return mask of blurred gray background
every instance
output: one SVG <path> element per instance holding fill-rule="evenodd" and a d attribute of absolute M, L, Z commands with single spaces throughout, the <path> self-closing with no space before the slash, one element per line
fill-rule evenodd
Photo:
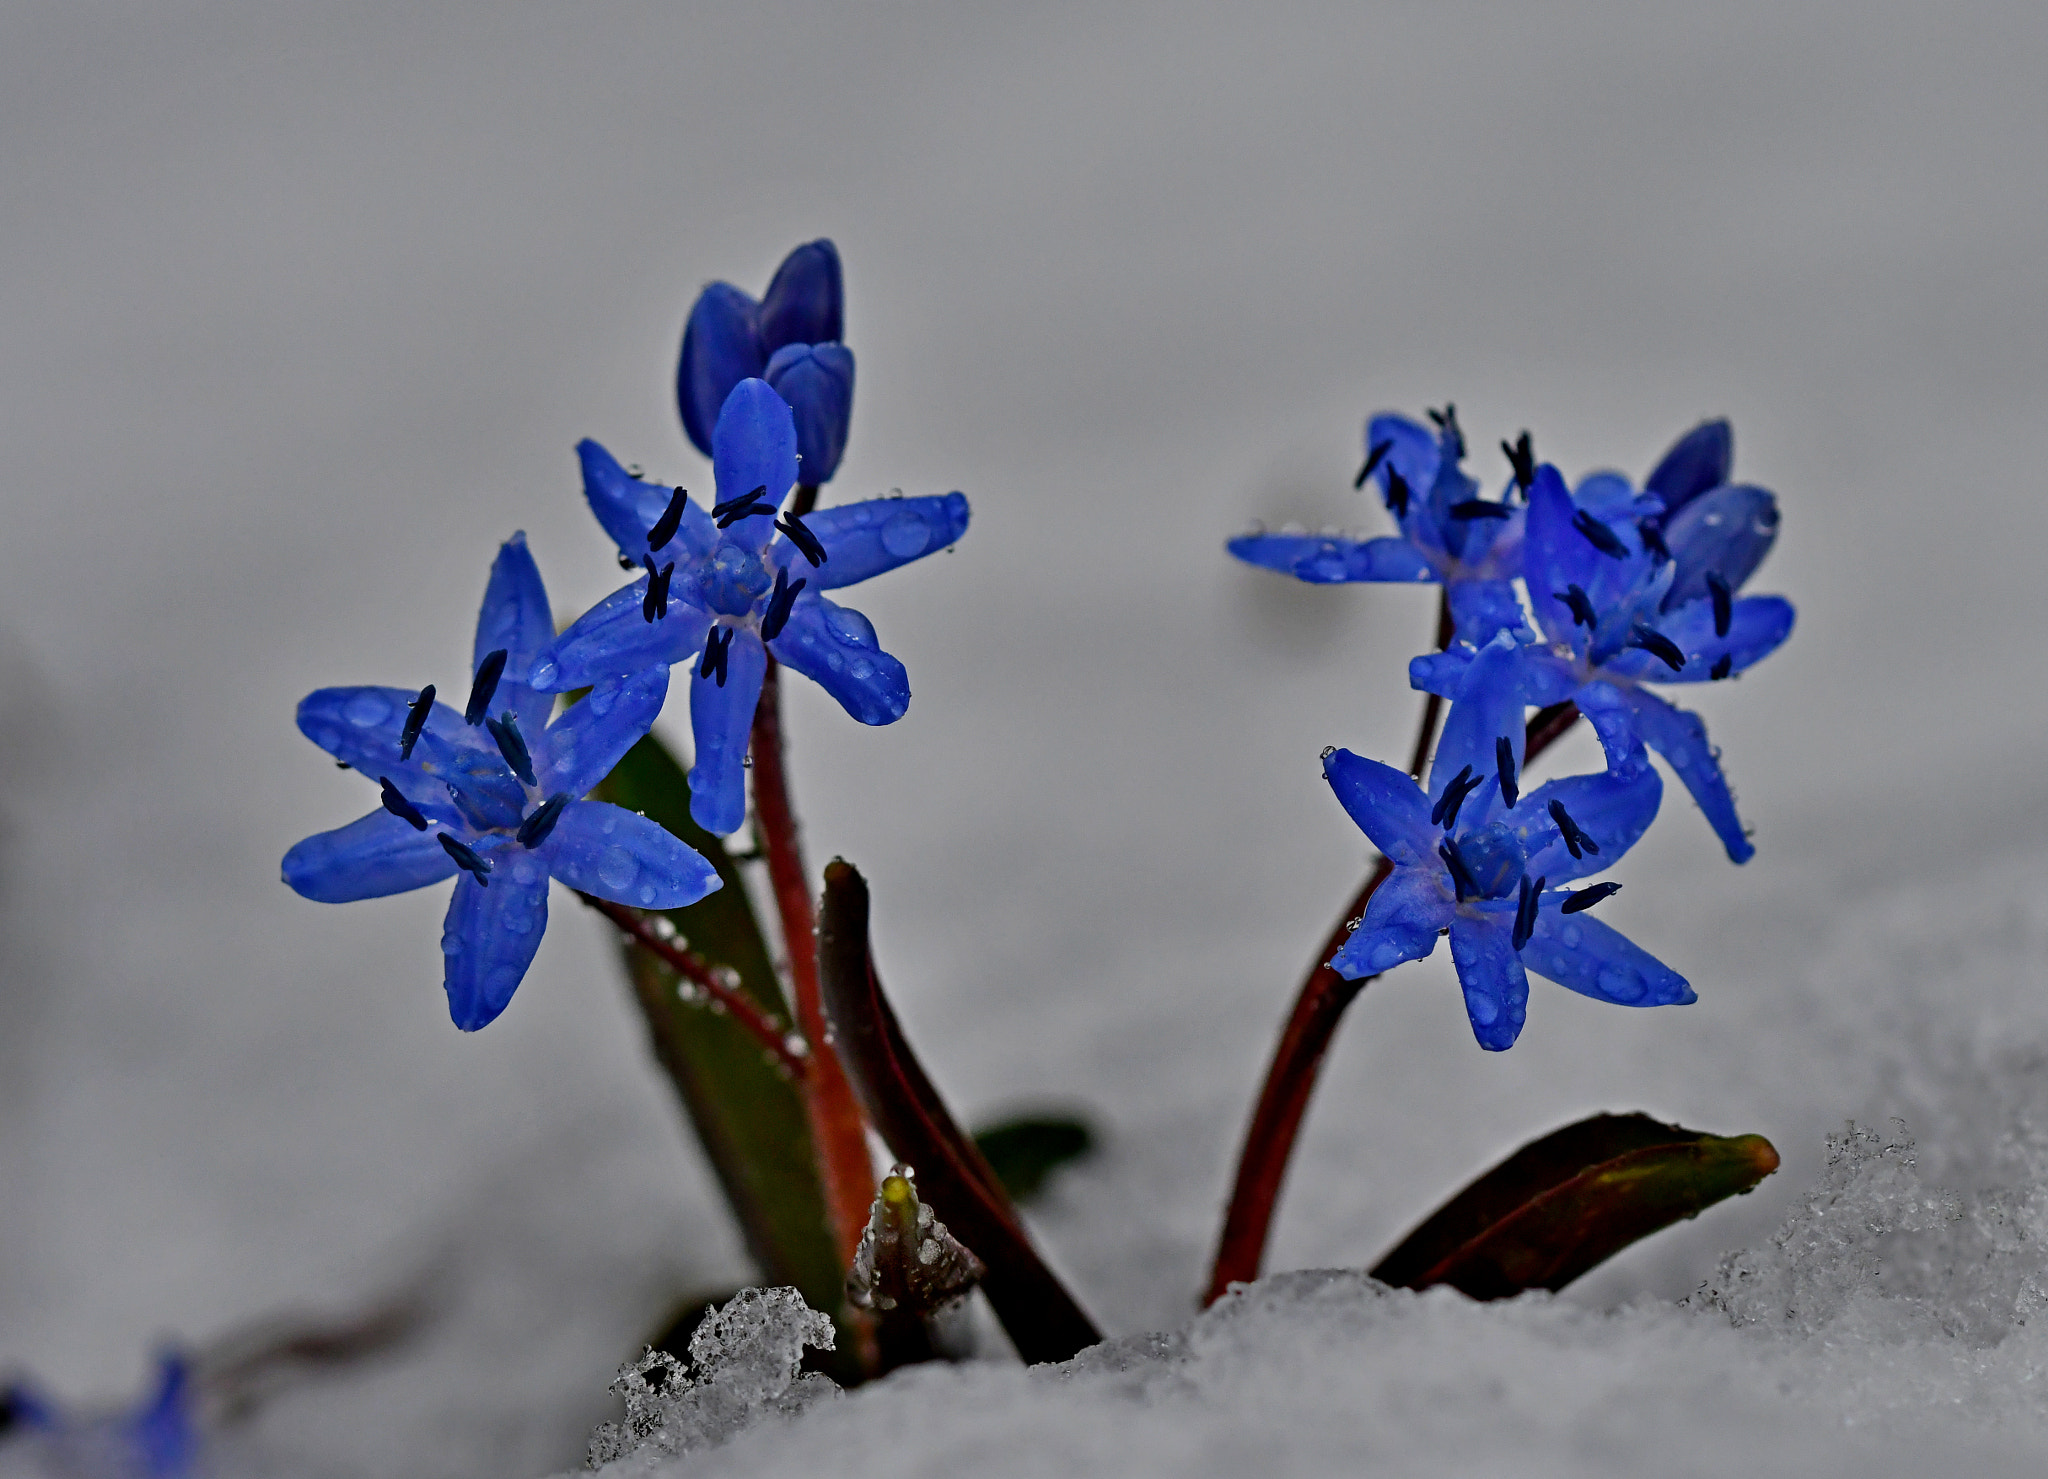
<path fill-rule="evenodd" d="M 0 11 L 0 763 L 6 934 L 0 986 L 0 1355 L 81 1396 L 130 1389 L 153 1337 L 203 1338 L 281 1307 L 348 1308 L 452 1252 L 497 1291 L 498 1324 L 472 1322 L 433 1401 L 546 1409 L 516 1463 L 562 1462 L 651 1303 L 744 1273 L 737 1244 L 651 1066 L 597 923 L 558 892 L 546 946 L 510 1012 L 475 1038 L 449 1027 L 438 981 L 441 890 L 338 909 L 301 902 L 276 880 L 282 850 L 373 801 L 293 730 L 293 703 L 325 683 L 458 684 L 488 560 L 513 529 L 528 531 L 563 618 L 615 587 L 613 554 L 581 503 L 572 446 L 590 434 L 660 478 L 703 484 L 670 397 L 681 315 L 708 279 L 759 290 L 790 245 L 829 234 L 843 251 L 859 379 L 852 446 L 827 500 L 965 489 L 975 522 L 958 549 L 857 591 L 916 693 L 903 722 L 870 732 L 799 681 L 790 700 L 796 782 L 814 863 L 843 852 L 872 877 L 883 969 L 933 1070 L 970 1119 L 1044 1099 L 1093 1105 L 1112 1143 L 1040 1221 L 1055 1257 L 1117 1330 L 1175 1321 L 1198 1287 L 1243 1113 L 1293 983 L 1362 870 L 1366 847 L 1318 778 L 1324 744 L 1403 757 L 1417 706 L 1401 667 L 1433 627 L 1428 591 L 1304 588 L 1227 562 L 1221 542 L 1253 518 L 1383 529 L 1351 482 L 1367 412 L 1456 401 L 1489 486 L 1520 428 L 1568 472 L 1647 466 L 1701 416 L 1734 418 L 1738 476 L 1778 490 L 1785 535 L 1754 585 L 1799 603 L 1794 641 L 1752 676 L 1699 697 L 1760 848 L 1733 870 L 1676 784 L 1609 917 L 1691 976 L 1702 1002 L 1682 1013 L 1623 1013 L 1535 983 L 1527 1035 L 1505 1060 L 1476 1050 L 1440 959 L 1369 991 L 1331 1064 L 1274 1245 L 1275 1265 L 1364 1263 L 1484 1160 L 1575 1113 L 1616 1106 L 1777 1138 L 1789 1165 L 1775 1188 L 1622 1261 L 1583 1297 L 1682 1292 L 1812 1178 L 1823 1131 L 1882 1096 L 1870 1016 L 1820 963 L 1910 882 L 1965 898 L 1972 865 L 2036 849 L 2048 833 L 2039 636 L 2048 363 L 2048 10 L 2026 5 L 659 6 L 70 4 Z"/>

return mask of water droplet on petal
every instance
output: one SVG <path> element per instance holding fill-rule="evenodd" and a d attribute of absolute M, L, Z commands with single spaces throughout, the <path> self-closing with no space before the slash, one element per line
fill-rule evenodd
<path fill-rule="evenodd" d="M 848 668 L 849 675 L 856 681 L 865 681 L 873 675 L 873 666 L 866 658 L 855 658 Z"/>
<path fill-rule="evenodd" d="M 619 689 L 608 685 L 602 685 L 593 689 L 586 701 L 595 715 L 602 717 L 610 713 L 616 703 Z"/>
<path fill-rule="evenodd" d="M 900 559 L 908 559 L 924 552 L 930 541 L 930 531 L 926 520 L 917 512 L 906 509 L 893 516 L 881 530 L 880 541 L 889 554 Z"/>
<path fill-rule="evenodd" d="M 1569 948 L 1577 948 L 1582 941 L 1583 933 L 1579 925 L 1573 923 L 1565 925 L 1561 932 L 1562 943 Z"/>
<path fill-rule="evenodd" d="M 1468 994 L 1466 999 L 1469 1016 L 1474 1023 L 1483 1027 L 1491 1024 L 1499 1017 L 1499 1005 L 1492 997 L 1478 994 Z"/>
<path fill-rule="evenodd" d="M 1622 1002 L 1634 1002 L 1642 997 L 1646 988 L 1646 983 L 1638 972 L 1631 968 L 1612 965 L 1601 968 L 1598 974 L 1597 985 L 1601 993 L 1611 1000 Z"/>
<path fill-rule="evenodd" d="M 836 606 L 827 612 L 826 624 L 833 635 L 844 643 L 872 648 L 879 646 L 873 625 L 860 612 Z"/>
<path fill-rule="evenodd" d="M 343 710 L 344 716 L 350 723 L 359 727 L 369 727 L 386 722 L 392 714 L 392 706 L 388 698 L 373 690 L 366 690 L 355 695 L 348 701 Z"/>
<path fill-rule="evenodd" d="M 651 885 L 643 885 L 638 894 L 640 903 L 644 906 L 651 906 L 655 901 L 657 894 L 656 889 Z"/>
<path fill-rule="evenodd" d="M 623 890 L 632 884 L 638 872 L 638 861 L 623 847 L 613 845 L 605 848 L 598 859 L 597 873 L 601 881 L 614 890 Z"/>
<path fill-rule="evenodd" d="M 532 671 L 530 681 L 533 687 L 547 688 L 554 684 L 559 676 L 559 665 L 550 659 L 539 662 Z"/>

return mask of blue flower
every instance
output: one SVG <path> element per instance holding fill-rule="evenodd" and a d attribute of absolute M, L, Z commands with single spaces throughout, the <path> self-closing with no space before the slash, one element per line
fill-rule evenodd
<path fill-rule="evenodd" d="M 768 655 L 819 683 L 860 723 L 881 726 L 902 717 L 911 696 L 903 664 L 882 650 L 869 620 L 823 596 L 953 544 L 969 525 L 969 505 L 963 494 L 864 501 L 797 516 L 778 512 L 798 473 L 793 411 L 766 382 L 749 378 L 734 388 L 719 415 L 712 443 L 718 502 L 708 511 L 676 490 L 636 480 L 593 440 L 580 444 L 586 497 L 625 558 L 645 564 L 648 573 L 591 609 L 540 655 L 529 676 L 536 690 L 564 691 L 699 657 L 690 699 L 696 762 L 689 775 L 692 818 L 721 836 L 738 829 L 745 816 L 743 765 Z"/>
<path fill-rule="evenodd" d="M 1435 582 L 1445 585 L 1457 636 L 1478 647 L 1502 629 L 1528 635 L 1511 581 L 1519 574 L 1525 511 L 1513 503 L 1516 491 L 1524 491 L 1531 466 L 1527 437 L 1509 451 L 1518 473 L 1498 501 L 1480 498 L 1478 484 L 1462 471 L 1465 441 L 1452 406 L 1431 414 L 1438 427 L 1434 432 L 1395 414 L 1373 416 L 1366 429 L 1367 460 L 1358 484 L 1375 478 L 1402 534 L 1362 540 L 1338 536 L 1256 532 L 1229 541 L 1228 549 L 1236 558 L 1313 583 L 1384 582 Z"/>
<path fill-rule="evenodd" d="M 1650 692 L 1643 684 L 1714 682 L 1740 673 L 1782 645 L 1793 629 L 1795 609 L 1783 598 L 1735 595 L 1769 552 L 1779 527 L 1775 497 L 1766 490 L 1726 483 L 1732 440 L 1725 422 L 1709 422 L 1680 440 L 1649 478 L 1649 492 L 1640 495 L 1617 473 L 1595 473 L 1569 494 L 1556 468 L 1539 467 L 1530 489 L 1524 552 L 1525 581 L 1541 640 L 1524 648 L 1513 680 L 1523 701 L 1541 705 L 1572 699 L 1584 713 L 1614 716 L 1610 729 L 1657 752 L 1673 766 L 1737 864 L 1754 856 L 1718 758 L 1700 718 Z M 1410 679 L 1416 687 L 1450 697 L 1458 690 L 1474 654 L 1466 647 L 1414 660 Z"/>
<path fill-rule="evenodd" d="M 1481 1047 L 1501 1051 L 1513 1045 L 1526 1019 L 1527 968 L 1594 999 L 1635 1006 L 1691 1003 L 1695 996 L 1684 978 L 1584 911 L 1619 887 L 1608 883 L 1575 892 L 1549 888 L 1609 868 L 1644 833 L 1657 812 L 1662 784 L 1641 748 L 1603 714 L 1593 721 L 1620 756 L 1604 773 L 1553 780 L 1524 795 L 1519 788 L 1525 708 L 1513 689 L 1518 646 L 1503 632 L 1476 656 L 1447 718 L 1426 793 L 1406 773 L 1340 749 L 1325 753 L 1325 774 L 1340 802 L 1395 868 L 1372 896 L 1362 920 L 1330 964 L 1349 980 L 1429 955 L 1446 929 L 1471 1026 Z"/>
<path fill-rule="evenodd" d="M 78 1418 L 63 1413 L 55 1403 L 21 1382 L 0 1389 L 0 1437 L 12 1430 L 34 1435 L 55 1448 L 61 1471 L 103 1476 L 107 1479 L 187 1479 L 195 1471 L 200 1445 L 191 1367 L 186 1359 L 173 1351 L 158 1357 L 156 1383 L 151 1393 L 131 1410 L 104 1418 Z"/>
<path fill-rule="evenodd" d="M 843 344 L 843 291 L 840 261 L 832 241 L 821 239 L 796 248 L 783 262 L 760 302 L 723 281 L 706 287 L 689 314 L 676 378 L 678 402 L 686 432 L 699 451 L 712 456 L 716 419 L 734 387 L 747 378 L 765 378 L 794 409 L 803 482 L 816 485 L 828 482 L 838 468 L 848 435 L 854 380 L 854 356 Z"/>
<path fill-rule="evenodd" d="M 690 904 L 720 886 L 713 866 L 654 822 L 615 806 L 582 799 L 647 731 L 666 697 L 670 672 L 661 663 L 603 682 L 549 723 L 555 699 L 524 680 L 555 631 L 548 598 L 522 534 L 513 536 L 496 558 L 477 623 L 471 693 L 463 712 L 435 702 L 435 692 L 359 686 L 318 690 L 300 704 L 296 722 L 309 739 L 380 786 L 381 807 L 345 827 L 304 839 L 283 858 L 283 880 L 309 900 L 339 903 L 397 893 L 459 876 L 443 932 L 444 978 L 452 1019 L 463 1030 L 481 1029 L 504 1010 L 532 961 L 546 924 L 549 878 L 618 903 L 662 911 Z"/>

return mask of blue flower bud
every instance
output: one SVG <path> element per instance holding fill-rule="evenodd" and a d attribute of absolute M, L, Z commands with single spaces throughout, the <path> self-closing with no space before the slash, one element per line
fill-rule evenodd
<path fill-rule="evenodd" d="M 784 345 L 772 354 L 763 377 L 793 409 L 800 462 L 799 482 L 822 485 L 834 475 L 841 460 L 849 431 L 854 381 L 854 356 L 841 344 L 828 342 Z"/>
<path fill-rule="evenodd" d="M 835 342 L 843 339 L 843 288 L 841 263 L 833 241 L 820 239 L 795 248 L 780 265 L 761 302 L 758 321 L 763 350 L 770 354 L 787 344 Z"/>
<path fill-rule="evenodd" d="M 768 358 L 758 328 L 758 306 L 753 299 L 728 283 L 716 282 L 705 288 L 692 308 L 685 329 L 677 375 L 677 401 L 687 436 L 706 457 L 712 454 L 712 434 L 719 413 L 733 388 L 745 379 L 760 376 Z"/>
<path fill-rule="evenodd" d="M 1705 421 L 1677 441 L 1645 480 L 1644 490 L 1663 499 L 1666 521 L 1695 498 L 1727 482 L 1732 468 L 1732 428 L 1727 420 Z"/>

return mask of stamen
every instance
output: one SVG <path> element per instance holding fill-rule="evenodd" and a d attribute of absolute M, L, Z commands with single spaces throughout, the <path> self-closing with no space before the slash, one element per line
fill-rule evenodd
<path fill-rule="evenodd" d="M 1601 553 L 1617 559 L 1627 558 L 1629 552 L 1627 546 L 1608 525 L 1582 508 L 1574 513 L 1572 524 Z"/>
<path fill-rule="evenodd" d="M 1715 632 L 1718 637 L 1727 637 L 1732 621 L 1732 590 L 1728 582 L 1716 571 L 1709 571 L 1705 578 L 1712 604 Z"/>
<path fill-rule="evenodd" d="M 1453 840 L 1446 836 L 1438 848 L 1438 854 L 1445 863 L 1452 879 L 1457 902 L 1463 903 L 1469 895 L 1476 896 L 1480 892 Z"/>
<path fill-rule="evenodd" d="M 1640 623 L 1635 623 L 1625 645 L 1647 651 L 1660 659 L 1675 672 L 1682 671 L 1687 661 L 1682 650 L 1666 636 Z"/>
<path fill-rule="evenodd" d="M 1431 408 L 1426 413 L 1441 432 L 1449 436 L 1453 441 L 1455 457 L 1462 459 L 1465 454 L 1466 446 L 1464 436 L 1457 420 L 1455 405 L 1447 402 L 1441 413 Z"/>
<path fill-rule="evenodd" d="M 1525 875 L 1521 881 L 1516 917 L 1512 934 L 1512 946 L 1518 953 L 1527 945 L 1533 934 L 1536 925 L 1541 895 L 1547 883 L 1547 877 L 1531 880 Z"/>
<path fill-rule="evenodd" d="M 1363 466 L 1354 480 L 1354 490 L 1361 490 L 1374 471 L 1392 448 L 1393 444 L 1391 440 L 1385 440 L 1373 445 Z"/>
<path fill-rule="evenodd" d="M 1484 518 L 1489 519 L 1508 519 L 1513 511 L 1504 503 L 1497 503 L 1481 498 L 1475 498 L 1454 503 L 1449 510 L 1452 517 L 1462 519 Z"/>
<path fill-rule="evenodd" d="M 776 527 L 781 530 L 804 556 L 814 569 L 820 567 L 829 557 L 822 544 L 796 513 L 791 512 L 777 519 Z"/>
<path fill-rule="evenodd" d="M 728 627 L 715 627 L 707 635 L 703 653 L 697 673 L 698 678 L 712 678 L 719 687 L 725 686 L 727 671 L 727 655 L 735 629 Z"/>
<path fill-rule="evenodd" d="M 721 519 L 735 510 L 766 496 L 766 485 L 760 485 L 745 494 L 714 504 L 711 512 L 713 517 Z"/>
<path fill-rule="evenodd" d="M 1581 912 L 1590 908 L 1620 891 L 1622 885 L 1611 881 L 1597 884 L 1574 892 L 1560 905 L 1560 913 L 1567 914 Z"/>
<path fill-rule="evenodd" d="M 492 871 L 493 863 L 444 831 L 437 834 L 440 844 L 459 868 L 473 875 L 480 887 L 488 887 L 488 874 Z"/>
<path fill-rule="evenodd" d="M 1715 681 L 1726 679 L 1732 671 L 1732 654 L 1725 653 L 1715 661 L 1710 670 L 1710 678 Z"/>
<path fill-rule="evenodd" d="M 507 709 L 496 719 L 487 719 L 485 723 L 507 765 L 518 779 L 527 785 L 537 785 L 528 748 L 519 729 L 516 714 Z"/>
<path fill-rule="evenodd" d="M 1511 738 L 1501 735 L 1496 742 L 1497 777 L 1505 806 L 1512 808 L 1517 804 L 1519 794 L 1516 763 Z"/>
<path fill-rule="evenodd" d="M 1602 849 L 1571 817 L 1560 800 L 1552 800 L 1548 807 L 1549 814 L 1558 827 L 1563 840 L 1573 859 L 1581 859 L 1588 853 L 1598 855 Z"/>
<path fill-rule="evenodd" d="M 778 569 L 775 587 L 762 621 L 761 633 L 764 640 L 774 640 L 782 630 L 792 612 L 796 597 L 808 584 L 807 578 L 800 578 L 793 583 L 789 581 L 786 569 Z"/>
<path fill-rule="evenodd" d="M 643 618 L 649 625 L 665 617 L 670 591 L 671 580 L 675 569 L 675 562 L 671 561 L 657 571 L 652 556 L 642 557 L 648 576 L 648 587 L 643 597 Z"/>
<path fill-rule="evenodd" d="M 1582 587 L 1574 583 L 1568 585 L 1564 592 L 1553 592 L 1553 597 L 1566 603 L 1571 612 L 1575 625 L 1582 625 L 1591 630 L 1597 626 L 1597 614 L 1588 596 Z"/>
<path fill-rule="evenodd" d="M 1473 782 L 1472 777 L 1472 768 L 1468 763 L 1451 781 L 1433 807 L 1430 818 L 1433 825 L 1448 825 L 1443 819 L 1448 810 L 1454 818 L 1456 808 Z"/>
<path fill-rule="evenodd" d="M 1504 440 L 1500 446 L 1511 462 L 1515 481 L 1525 498 L 1533 483 L 1535 472 L 1535 465 L 1531 435 L 1525 428 L 1512 446 Z"/>
<path fill-rule="evenodd" d="M 430 716 L 436 696 L 436 687 L 429 683 L 421 690 L 409 709 L 401 732 L 400 755 L 401 760 L 408 760 Z"/>
<path fill-rule="evenodd" d="M 648 551 L 656 550 L 670 542 L 679 530 L 688 500 L 687 490 L 676 486 L 670 504 L 648 532 Z"/>
<path fill-rule="evenodd" d="M 1654 518 L 1639 520 L 1637 527 L 1640 539 L 1646 552 L 1651 553 L 1659 563 L 1670 562 L 1673 557 L 1663 536 L 1661 522 Z"/>
<path fill-rule="evenodd" d="M 427 819 L 394 785 L 388 777 L 380 776 L 381 802 L 385 810 L 409 824 L 417 831 L 425 831 L 428 825 Z"/>
<path fill-rule="evenodd" d="M 1386 503 L 1397 519 L 1405 519 L 1411 497 L 1410 487 L 1398 470 L 1389 465 L 1386 492 Z"/>
<path fill-rule="evenodd" d="M 465 712 L 465 721 L 472 726 L 479 724 L 484 719 L 506 664 L 508 651 L 501 648 L 488 653 L 478 666 Z"/>
<path fill-rule="evenodd" d="M 559 793 L 544 800 L 528 817 L 522 821 L 515 834 L 516 840 L 528 850 L 537 849 L 551 833 L 570 798 L 566 793 Z"/>
<path fill-rule="evenodd" d="M 742 519 L 757 515 L 774 516 L 777 510 L 774 504 L 764 501 L 767 490 L 765 485 L 761 485 L 742 496 L 717 505 L 712 509 L 719 529 L 725 529 Z"/>

